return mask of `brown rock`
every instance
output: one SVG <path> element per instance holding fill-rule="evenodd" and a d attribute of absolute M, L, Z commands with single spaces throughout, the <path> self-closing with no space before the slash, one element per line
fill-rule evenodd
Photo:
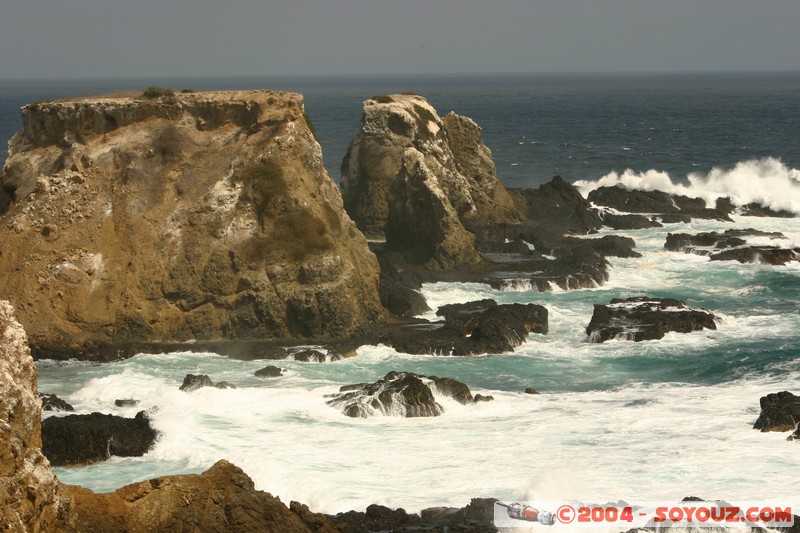
<path fill-rule="evenodd" d="M 182 93 L 150 101 L 131 97 L 83 99 L 33 104 L 22 108 L 24 128 L 13 137 L 1 179 L 13 193 L 13 201 L 0 218 L 0 234 L 5 252 L 0 258 L 0 293 L 12 295 L 13 303 L 25 303 L 18 316 L 29 334 L 34 354 L 101 352 L 111 347 L 156 340 L 174 342 L 243 338 L 339 337 L 359 333 L 384 316 L 378 293 L 379 267 L 364 238 L 344 212 L 339 189 L 323 168 L 321 150 L 304 119 L 302 95 L 268 91 Z"/>
<path fill-rule="evenodd" d="M 27 344 L 26 333 L 16 319 L 13 308 L 7 301 L 0 301 L 0 513 L 3 529 L 14 531 L 53 531 L 59 504 L 58 491 L 58 482 L 41 450 L 41 403 L 37 390 L 37 372 Z"/>
<path fill-rule="evenodd" d="M 168 476 L 129 485 L 108 494 L 96 494 L 89 490 L 73 486 L 64 486 L 64 493 L 72 499 L 71 512 L 62 527 L 66 531 L 185 531 L 309 533 L 308 527 L 278 499 L 265 492 L 255 490 L 252 480 L 239 468 L 224 460 L 218 462 L 203 474 Z"/>

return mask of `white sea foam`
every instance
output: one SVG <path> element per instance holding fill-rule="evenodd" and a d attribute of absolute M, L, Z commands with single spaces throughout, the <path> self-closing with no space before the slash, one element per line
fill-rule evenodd
<path fill-rule="evenodd" d="M 800 391 L 800 375 L 796 358 L 779 359 L 763 368 L 760 352 L 792 354 L 800 327 L 800 314 L 771 283 L 800 280 L 800 268 L 709 261 L 706 257 L 663 251 L 666 232 L 723 230 L 732 226 L 784 232 L 791 242 L 800 242 L 800 219 L 735 218 L 735 224 L 710 221 L 615 233 L 635 238 L 641 258 L 611 258 L 611 280 L 601 289 L 541 293 L 497 291 L 484 284 L 427 283 L 422 290 L 432 307 L 492 297 L 501 303 L 528 302 L 543 304 L 549 311 L 550 333 L 532 335 L 511 355 L 462 358 L 402 354 L 386 346 L 362 346 L 356 357 L 329 363 L 286 361 L 237 361 L 210 354 L 189 353 L 143 356 L 105 365 L 40 362 L 40 385 L 75 404 L 80 412 L 102 411 L 131 416 L 137 409 L 152 409 L 153 424 L 163 434 L 152 451 L 142 458 L 118 459 L 84 468 L 57 469 L 61 480 L 104 490 L 161 474 L 202 471 L 223 457 L 243 468 L 261 489 L 325 512 L 361 509 L 372 503 L 415 510 L 438 505 L 463 505 L 476 495 L 513 500 L 552 499 L 680 499 L 687 495 L 746 500 L 777 498 L 800 501 L 796 479 L 800 457 L 783 433 L 761 433 L 751 429 L 759 411 L 758 398 L 773 391 Z M 463 406 L 447 398 L 437 398 L 446 410 L 440 418 L 408 419 L 386 416 L 352 420 L 324 402 L 344 384 L 375 381 L 392 369 L 457 378 L 477 393 L 493 395 L 496 401 Z M 669 333 L 661 341 L 589 343 L 585 330 L 595 303 L 641 294 L 678 297 L 694 307 L 707 307 L 721 318 L 716 329 L 687 334 Z M 231 381 L 238 389 L 201 389 L 188 394 L 177 390 L 186 373 L 207 374 L 215 381 Z M 267 363 L 287 369 L 284 377 L 259 379 L 252 374 Z M 141 399 L 136 408 L 116 408 L 112 402 L 119 397 Z M 544 392 L 540 395 L 521 394 L 527 386 Z"/>
<path fill-rule="evenodd" d="M 585 195 L 600 187 L 618 185 L 628 189 L 648 191 L 656 190 L 704 199 L 711 208 L 719 197 L 729 197 L 737 205 L 745 205 L 753 202 L 778 210 L 783 209 L 800 215 L 800 170 L 788 167 L 777 158 L 767 157 L 737 163 L 732 169 L 715 168 L 706 175 L 693 173 L 686 177 L 688 184 L 677 183 L 668 173 L 653 169 L 641 173 L 628 169 L 621 174 L 612 172 L 595 181 L 581 180 L 575 182 L 575 186 Z"/>
<path fill-rule="evenodd" d="M 231 390 L 201 389 L 189 394 L 178 391 L 172 385 L 154 383 L 148 400 L 159 406 L 152 419 L 163 436 L 145 459 L 171 472 L 179 465 L 190 471 L 202 470 L 223 457 L 240 466 L 254 479 L 257 487 L 290 500 L 301 500 L 318 511 L 335 512 L 377 503 L 414 510 L 437 505 L 464 505 L 472 496 L 492 496 L 507 499 L 606 498 L 653 499 L 678 499 L 690 494 L 736 499 L 800 498 L 794 479 L 800 460 L 782 434 L 762 433 L 750 429 L 757 415 L 758 398 L 766 393 L 800 387 L 800 373 L 796 369 L 781 375 L 711 386 L 642 383 L 605 391 L 548 393 L 534 396 L 499 390 L 478 390 L 495 396 L 495 402 L 464 406 L 440 397 L 446 411 L 441 417 L 426 419 L 381 418 L 351 419 L 325 404 L 325 395 L 336 390 L 332 385 L 312 386 L 295 381 L 276 386 L 264 385 Z M 80 395 L 107 395 L 107 387 L 122 387 L 126 395 L 143 390 L 137 385 L 124 389 L 136 376 L 129 374 L 88 382 Z M 96 464 L 93 476 L 112 477 L 121 464 L 137 464 L 135 460 L 116 460 L 103 467 Z M 93 482 L 81 477 L 81 469 L 63 469 L 58 474 L 68 482 Z M 230 362 L 231 367 L 252 367 L 251 363 Z"/>

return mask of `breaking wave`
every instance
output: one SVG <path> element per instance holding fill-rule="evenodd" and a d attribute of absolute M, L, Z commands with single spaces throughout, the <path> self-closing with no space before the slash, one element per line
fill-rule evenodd
<path fill-rule="evenodd" d="M 777 158 L 768 157 L 739 162 L 731 169 L 727 169 L 716 167 L 705 175 L 694 173 L 688 175 L 686 184 L 677 182 L 666 172 L 653 169 L 641 173 L 628 169 L 621 174 L 612 172 L 595 181 L 581 180 L 574 183 L 584 196 L 593 190 L 606 186 L 620 186 L 628 189 L 648 191 L 657 190 L 673 194 L 677 194 L 704 199 L 709 207 L 713 207 L 719 198 L 728 197 L 737 205 L 756 203 L 775 210 L 785 210 L 800 215 L 800 170 L 788 167 Z"/>

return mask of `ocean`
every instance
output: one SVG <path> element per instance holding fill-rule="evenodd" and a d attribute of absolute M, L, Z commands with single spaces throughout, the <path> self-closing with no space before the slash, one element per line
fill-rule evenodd
<path fill-rule="evenodd" d="M 748 228 L 784 232 L 780 245 L 800 246 L 800 219 L 734 217 L 734 222 L 702 221 L 634 231 L 601 231 L 633 237 L 642 258 L 611 258 L 610 281 L 597 289 L 535 293 L 524 287 L 502 292 L 480 284 L 437 283 L 423 286 L 431 307 L 489 297 L 501 302 L 533 302 L 548 307 L 551 327 L 547 335 L 532 334 L 513 354 L 461 358 L 406 355 L 383 346 L 361 346 L 356 357 L 328 363 L 278 362 L 287 376 L 266 381 L 253 376 L 267 361 L 242 362 L 207 353 L 141 355 L 114 363 L 38 361 L 40 390 L 67 399 L 81 413 L 96 411 L 133 416 L 137 410 L 153 408 L 152 419 L 161 436 L 154 448 L 142 458 L 115 458 L 92 466 L 55 469 L 60 480 L 103 491 L 159 475 L 203 471 L 223 457 L 243 468 L 261 489 L 327 513 L 363 508 L 372 502 L 414 511 L 439 505 L 464 506 L 472 496 L 506 499 L 671 500 L 690 496 L 755 501 L 774 498 L 800 505 L 800 449 L 783 434 L 753 431 L 761 396 L 786 389 L 800 394 L 800 262 L 783 267 L 710 261 L 705 257 L 663 251 L 666 233 Z M 302 92 L 322 145 L 329 174 L 338 180 L 340 163 L 358 126 L 362 101 L 375 95 L 409 90 L 426 96 L 442 115 L 452 110 L 475 119 L 494 155 L 500 178 L 510 187 L 536 187 L 558 173 L 587 192 L 602 183 L 683 192 L 712 200 L 724 195 L 800 212 L 800 76 L 796 74 L 575 75 L 149 80 L 101 80 L 0 83 L 0 135 L 5 140 L 20 127 L 18 107 L 32 100 L 159 85 L 198 89 L 269 88 Z M 496 401 L 464 406 L 442 397 L 445 415 L 428 419 L 375 418 L 350 420 L 324 401 L 343 384 L 374 381 L 392 369 L 455 378 Z M 658 341 L 589 343 L 585 331 L 595 304 L 640 294 L 678 298 L 719 315 L 718 330 L 669 335 Z M 236 383 L 236 390 L 202 389 L 189 394 L 177 390 L 187 372 Z M 115 408 L 117 398 L 138 398 L 142 404 L 133 408 Z M 537 396 L 522 393 L 528 386 L 542 392 Z"/>

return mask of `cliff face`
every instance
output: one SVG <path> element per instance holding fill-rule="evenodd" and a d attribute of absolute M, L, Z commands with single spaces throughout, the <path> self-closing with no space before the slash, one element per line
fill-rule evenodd
<path fill-rule="evenodd" d="M 471 119 L 451 113 L 442 119 L 423 97 L 415 95 L 386 95 L 365 101 L 359 133 L 353 141 L 343 164 L 342 186 L 346 210 L 367 235 L 381 237 L 391 225 L 410 227 L 409 210 L 400 204 L 414 201 L 404 191 L 424 186 L 429 192 L 421 196 L 440 196 L 447 204 L 446 210 L 456 216 L 457 227 L 452 227 L 456 240 L 465 240 L 466 228 L 516 221 L 513 201 L 497 177 L 490 150 L 483 144 L 479 128 Z M 387 245 L 391 245 L 393 236 L 387 231 Z M 468 244 L 464 243 L 462 254 L 466 259 Z M 395 214 L 402 216 L 391 221 Z"/>
<path fill-rule="evenodd" d="M 0 514 L 2 518 L 0 529 L 14 531 L 45 531 L 53 529 L 57 515 L 58 499 L 57 495 L 58 483 L 47 460 L 41 452 L 41 402 L 38 395 L 36 369 L 29 350 L 25 332 L 16 319 L 13 308 L 7 301 L 0 301 Z"/>
<path fill-rule="evenodd" d="M 344 211 L 339 190 L 323 168 L 321 150 L 306 123 L 301 95 L 266 91 L 184 93 L 152 100 L 124 97 L 36 103 L 22 108 L 24 128 L 13 137 L 2 178 L 5 191 L 13 191 L 13 201 L 0 220 L 3 248 L 0 254 L 0 294 L 12 301 L 36 351 L 75 349 L 148 341 L 189 341 L 195 339 L 318 337 L 341 336 L 359 332 L 383 314 L 377 293 L 379 270 L 364 238 Z"/>

